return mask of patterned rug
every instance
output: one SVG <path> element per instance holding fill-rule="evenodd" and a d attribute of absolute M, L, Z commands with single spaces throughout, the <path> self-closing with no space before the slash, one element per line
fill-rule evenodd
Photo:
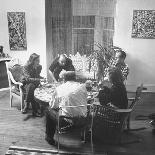
<path fill-rule="evenodd" d="M 89 155 L 85 153 L 70 152 L 60 151 L 59 150 L 59 154 L 57 150 L 50 150 L 38 149 L 23 147 L 14 146 L 10 146 L 10 147 L 6 153 L 5 155 Z"/>

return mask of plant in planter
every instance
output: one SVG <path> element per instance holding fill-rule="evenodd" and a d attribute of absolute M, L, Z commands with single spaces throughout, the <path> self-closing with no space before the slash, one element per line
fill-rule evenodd
<path fill-rule="evenodd" d="M 97 43 L 94 45 L 98 47 L 98 50 L 93 50 L 90 55 L 89 58 L 89 72 L 92 69 L 96 70 L 96 79 L 98 82 L 103 80 L 105 76 L 105 69 L 110 66 L 109 65 L 112 58 L 113 59 L 116 52 L 116 51 L 120 49 L 119 47 L 113 46 L 102 46 L 101 44 Z"/>

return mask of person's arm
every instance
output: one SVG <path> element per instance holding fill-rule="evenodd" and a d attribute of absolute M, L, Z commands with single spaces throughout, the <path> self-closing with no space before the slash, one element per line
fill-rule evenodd
<path fill-rule="evenodd" d="M 44 77 L 40 76 L 42 69 L 42 65 L 39 65 L 37 68 L 37 73 L 38 75 L 36 76 L 40 78 L 38 79 L 44 79 Z"/>
<path fill-rule="evenodd" d="M 53 73 L 49 70 L 49 73 L 55 83 L 56 82 L 58 81 L 56 80 Z"/>
<path fill-rule="evenodd" d="M 71 63 L 70 61 L 70 71 L 75 71 L 75 68 L 73 64 L 71 59 L 70 58 Z"/>
<path fill-rule="evenodd" d="M 104 86 L 102 90 L 100 90 L 98 96 L 97 94 L 97 98 L 98 98 L 101 105 L 107 105 L 110 101 L 111 103 L 111 92 L 109 88 L 105 86 Z"/>
<path fill-rule="evenodd" d="M 127 64 L 126 67 L 122 70 L 123 80 L 123 81 L 128 79 L 127 78 L 127 77 L 129 73 L 129 68 Z"/>
<path fill-rule="evenodd" d="M 54 82 L 58 82 L 57 81 L 53 73 L 58 64 L 57 65 L 58 59 L 57 57 L 52 63 L 49 68 L 49 73 Z"/>
<path fill-rule="evenodd" d="M 52 94 L 52 97 L 49 104 L 50 108 L 55 109 L 59 108 L 59 104 L 56 91 Z"/>
<path fill-rule="evenodd" d="M 40 81 L 40 78 L 32 78 L 30 74 L 29 67 L 28 66 L 24 66 L 23 71 L 23 75 L 22 82 L 31 83 L 38 83 L 39 85 Z"/>

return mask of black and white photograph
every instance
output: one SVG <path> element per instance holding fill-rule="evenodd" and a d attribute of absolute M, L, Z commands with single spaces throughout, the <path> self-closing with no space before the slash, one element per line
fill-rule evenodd
<path fill-rule="evenodd" d="M 155 64 L 155 0 L 4 0 L 0 0 L 0 155 L 155 155 L 155 74 L 154 70 Z"/>

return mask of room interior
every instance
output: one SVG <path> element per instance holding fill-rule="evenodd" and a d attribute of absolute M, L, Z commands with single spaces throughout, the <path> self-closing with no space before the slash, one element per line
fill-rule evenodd
<path fill-rule="evenodd" d="M 138 131 L 136 134 L 142 138 L 142 141 L 138 143 L 128 144 L 124 146 L 105 146 L 105 150 L 109 150 L 107 154 L 127 154 L 148 154 L 153 155 L 155 152 L 153 145 L 154 140 L 154 136 L 152 133 L 152 129 L 149 125 L 149 120 L 140 120 L 140 122 L 134 122 L 137 115 L 143 115 L 147 116 L 152 113 L 154 113 L 155 103 L 154 105 L 155 81 L 155 73 L 153 72 L 155 64 L 154 58 L 155 38 L 138 38 L 132 37 L 133 23 L 133 10 L 155 10 L 155 0 L 94 0 L 32 0 L 11 0 L 0 0 L 0 46 L 4 46 L 4 52 L 12 58 L 15 58 L 19 60 L 21 64 L 25 64 L 31 53 L 36 53 L 40 55 L 40 62 L 43 68 L 41 74 L 50 81 L 50 77 L 48 71 L 49 66 L 56 56 L 65 52 L 67 55 L 79 53 L 82 54 L 89 54 L 90 50 L 98 48 L 93 44 L 98 43 L 102 45 L 107 44 L 112 44 L 121 48 L 125 51 L 127 55 L 126 62 L 131 70 L 127 80 L 126 87 L 129 93 L 128 96 L 134 96 L 136 89 L 142 82 L 145 88 L 142 94 L 141 103 L 136 106 L 131 117 L 131 125 L 133 128 L 147 126 L 146 130 Z M 0 124 L 0 138 L 3 142 L 3 144 L 0 143 L 0 151 L 3 155 L 11 144 L 15 144 L 20 146 L 24 146 L 36 148 L 40 148 L 49 150 L 52 148 L 44 142 L 44 126 L 43 128 L 44 119 L 29 120 L 31 122 L 25 121 L 23 123 L 24 116 L 22 116 L 18 110 L 13 108 L 9 109 L 9 92 L 4 93 L 0 92 L 0 117 L 2 121 Z M 11 50 L 9 39 L 8 18 L 8 12 L 25 12 L 26 38 L 26 49 Z M 15 106 L 21 105 L 19 100 L 14 99 L 13 101 Z M 97 148 L 98 152 L 103 153 L 102 146 Z M 89 147 L 83 148 L 83 152 L 89 152 Z M 21 127 L 16 128 L 16 123 L 21 122 Z M 35 132 L 35 128 L 40 127 L 36 133 Z M 19 137 L 19 132 L 23 132 Z M 38 140 L 37 144 L 34 140 Z"/>

